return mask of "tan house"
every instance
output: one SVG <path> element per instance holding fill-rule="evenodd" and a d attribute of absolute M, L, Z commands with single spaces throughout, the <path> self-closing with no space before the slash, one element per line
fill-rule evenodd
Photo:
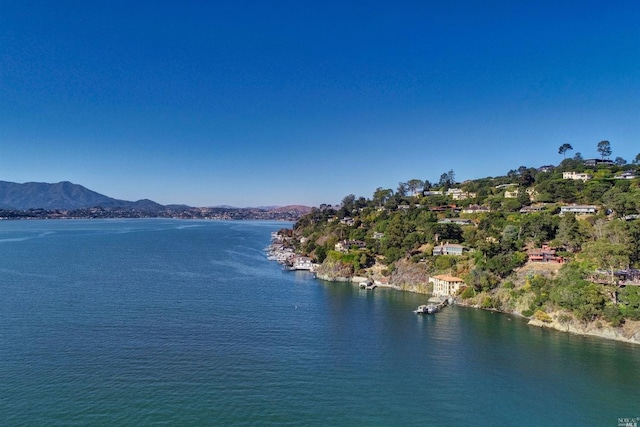
<path fill-rule="evenodd" d="M 456 277 L 448 275 L 437 275 L 429 278 L 429 283 L 433 283 L 433 296 L 452 296 L 457 294 L 465 285 L 463 279 Z"/>

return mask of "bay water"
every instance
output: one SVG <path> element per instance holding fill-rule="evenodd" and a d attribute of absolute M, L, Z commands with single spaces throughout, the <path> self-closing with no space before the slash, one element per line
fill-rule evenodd
<path fill-rule="evenodd" d="M 618 426 L 640 420 L 640 346 L 528 327 L 522 318 L 461 307 L 447 307 L 435 316 L 416 316 L 411 310 L 426 302 L 426 296 L 384 289 L 362 290 L 353 284 L 321 282 L 304 272 L 285 272 L 265 255 L 271 232 L 291 224 L 276 222 L 242 222 L 163 220 L 126 220 L 0 221 L 0 426 L 134 426 L 157 425 L 186 426 L 403 426 L 412 425 L 455 426 Z"/>

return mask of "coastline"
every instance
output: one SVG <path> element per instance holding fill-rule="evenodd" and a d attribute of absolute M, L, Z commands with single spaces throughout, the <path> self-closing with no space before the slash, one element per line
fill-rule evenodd
<path fill-rule="evenodd" d="M 483 308 L 477 305 L 456 301 L 455 304 L 460 306 L 516 316 L 528 320 L 527 324 L 532 327 L 536 327 L 549 329 L 581 336 L 586 336 L 623 342 L 631 344 L 640 345 L 640 321 L 628 321 L 623 325 L 619 327 L 615 327 L 602 325 L 600 321 L 586 323 L 573 319 L 566 321 L 561 321 L 557 319 L 561 313 L 555 312 L 550 314 L 551 321 L 540 320 L 533 317 L 526 317 L 517 312 L 512 312 L 495 309 L 491 309 Z"/>
<path fill-rule="evenodd" d="M 540 320 L 534 317 L 526 317 L 515 311 L 507 311 L 494 308 L 484 308 L 477 304 L 472 304 L 456 299 L 454 305 L 496 312 L 520 317 L 528 320 L 528 326 L 552 329 L 562 332 L 628 343 L 640 346 L 640 321 L 628 321 L 620 327 L 605 326 L 599 321 L 584 323 L 572 318 L 568 320 L 559 320 L 560 313 L 550 313 L 548 319 Z M 399 286 L 360 276 L 346 276 L 335 273 L 339 271 L 318 272 L 318 265 L 314 265 L 311 271 L 315 273 L 315 278 L 323 281 L 341 283 L 349 282 L 355 284 L 371 280 L 376 286 L 404 292 L 419 293 L 416 288 Z M 295 256 L 292 248 L 288 247 L 287 242 L 279 239 L 276 233 L 272 233 L 272 244 L 267 248 L 268 258 L 284 265 L 288 264 L 290 259 Z"/>
<path fill-rule="evenodd" d="M 537 327 L 550 329 L 581 336 L 585 336 L 616 341 L 637 345 L 640 345 L 640 321 L 628 321 L 622 326 L 618 327 L 606 326 L 602 325 L 600 321 L 585 323 L 573 319 L 569 321 L 560 322 L 557 318 L 557 313 L 551 313 L 552 321 L 542 321 L 535 318 L 528 318 L 516 312 L 512 312 L 500 310 L 494 308 L 490 309 L 484 308 L 474 304 L 470 304 L 457 300 L 454 305 L 499 313 L 509 315 L 517 316 L 524 319 L 528 319 L 528 325 L 532 327 Z M 330 277 L 327 275 L 316 275 L 316 278 L 324 281 L 340 283 L 344 283 L 348 282 L 356 284 L 369 279 L 362 277 Z M 418 293 L 408 289 L 403 289 L 397 286 L 382 283 L 374 281 L 377 286 L 399 291 Z"/>

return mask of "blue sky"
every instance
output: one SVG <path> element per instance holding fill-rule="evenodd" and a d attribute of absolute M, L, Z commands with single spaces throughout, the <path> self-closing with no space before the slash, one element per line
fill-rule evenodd
<path fill-rule="evenodd" d="M 195 206 L 229 205 L 242 206 L 337 203 L 347 194 L 370 197 L 377 187 L 396 188 L 399 182 L 415 178 L 436 181 L 443 172 L 453 169 L 458 180 L 504 175 L 512 168 L 560 163 L 559 146 L 568 143 L 585 157 L 597 157 L 597 142 L 609 139 L 614 155 L 631 161 L 640 150 L 640 1 L 353 1 L 187 1 L 109 2 L 0 0 L 0 180 L 19 182 L 74 182 L 109 196 L 129 200 L 149 198 L 163 204 L 183 203 Z"/>

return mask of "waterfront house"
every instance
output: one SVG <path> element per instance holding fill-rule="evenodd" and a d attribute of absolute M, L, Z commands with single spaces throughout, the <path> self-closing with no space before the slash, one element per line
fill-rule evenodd
<path fill-rule="evenodd" d="M 433 283 L 433 290 L 432 294 L 435 296 L 452 296 L 457 294 L 465 285 L 463 279 L 456 277 L 448 275 L 437 275 L 429 278 L 429 283 Z"/>
<path fill-rule="evenodd" d="M 571 213 L 579 215 L 583 215 L 594 214 L 597 212 L 597 207 L 593 205 L 577 205 L 567 205 L 561 207 L 560 215 Z"/>
<path fill-rule="evenodd" d="M 432 252 L 432 256 L 443 255 L 447 255 L 462 256 L 464 248 L 462 245 L 458 244 L 445 243 L 441 243 L 440 245 L 435 247 Z"/>
<path fill-rule="evenodd" d="M 306 270 L 311 271 L 314 269 L 314 265 L 311 259 L 312 258 L 301 256 L 296 256 L 293 258 L 292 269 L 295 270 Z"/>

